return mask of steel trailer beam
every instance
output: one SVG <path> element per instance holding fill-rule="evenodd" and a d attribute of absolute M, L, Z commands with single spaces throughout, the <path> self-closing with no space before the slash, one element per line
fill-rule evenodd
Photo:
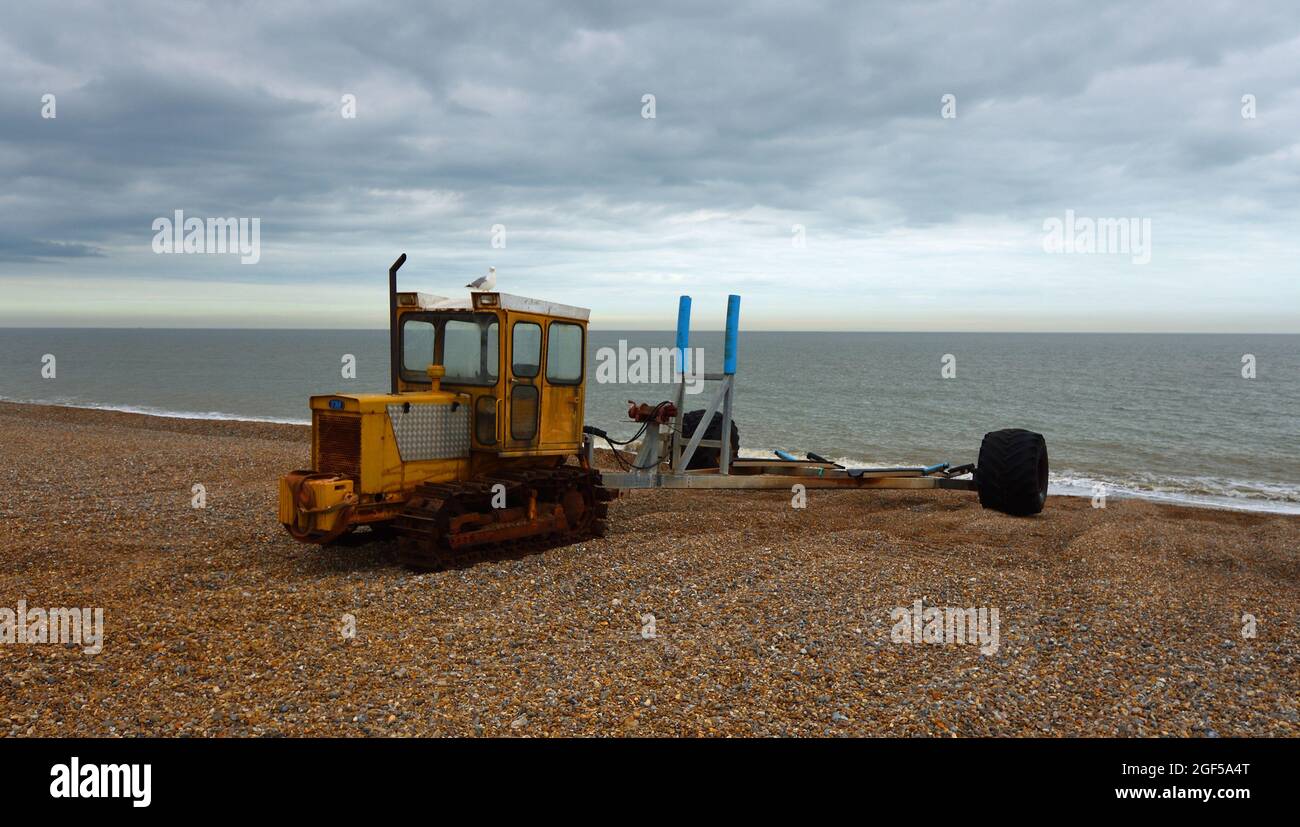
<path fill-rule="evenodd" d="M 960 479 L 937 476 L 865 475 L 855 477 L 843 474 L 820 476 L 766 473 L 721 475 L 717 473 L 699 474 L 637 474 L 604 472 L 601 478 L 606 487 L 624 489 L 650 489 L 657 488 L 674 489 L 789 490 L 795 485 L 802 485 L 806 488 L 871 489 L 947 489 L 972 491 L 977 489 L 973 479 Z"/>

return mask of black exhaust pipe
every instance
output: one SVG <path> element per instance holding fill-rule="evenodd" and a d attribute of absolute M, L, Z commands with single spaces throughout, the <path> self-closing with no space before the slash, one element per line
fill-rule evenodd
<path fill-rule="evenodd" d="M 390 333 L 390 363 L 391 393 L 395 394 L 399 392 L 400 359 L 399 344 L 399 332 L 397 326 L 397 271 L 402 267 L 406 260 L 406 254 L 402 253 L 389 269 L 389 311 Z"/>

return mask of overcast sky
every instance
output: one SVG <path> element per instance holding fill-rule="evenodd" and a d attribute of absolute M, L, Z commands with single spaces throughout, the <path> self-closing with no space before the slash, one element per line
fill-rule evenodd
<path fill-rule="evenodd" d="M 0 49 L 0 325 L 377 327 L 385 324 L 387 264 L 406 251 L 401 287 L 452 296 L 494 264 L 502 290 L 592 307 L 594 327 L 670 329 L 679 293 L 695 295 L 697 326 L 718 326 L 729 291 L 744 295 L 742 324 L 749 329 L 1300 331 L 1300 6 L 1293 0 L 1266 3 L 761 3 L 731 9 L 695 2 L 544 6 L 540 3 L 166 3 L 7 4 Z M 153 222 L 178 210 L 189 216 L 259 218 L 260 260 L 248 265 L 232 254 L 155 254 Z M 1131 218 L 1150 223 L 1149 263 L 1137 252 L 1046 252 L 1045 227 L 1070 212 L 1087 219 Z M 944 95 L 954 95 L 956 117 L 944 117 Z M 493 247 L 493 225 L 504 226 L 504 247 Z"/>

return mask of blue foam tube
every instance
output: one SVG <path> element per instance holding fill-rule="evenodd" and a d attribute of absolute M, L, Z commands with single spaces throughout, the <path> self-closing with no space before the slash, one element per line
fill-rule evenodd
<path fill-rule="evenodd" d="M 724 373 L 728 375 L 734 375 L 736 371 L 738 324 L 741 296 L 733 294 L 728 297 L 724 359 Z"/>
<path fill-rule="evenodd" d="M 689 336 L 691 301 L 690 296 L 682 295 L 679 299 L 679 307 L 676 336 L 676 352 L 675 357 L 676 369 L 679 374 L 685 372 L 684 358 L 689 346 Z"/>

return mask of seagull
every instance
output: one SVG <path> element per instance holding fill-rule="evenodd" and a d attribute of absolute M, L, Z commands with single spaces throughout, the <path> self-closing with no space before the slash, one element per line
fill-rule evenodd
<path fill-rule="evenodd" d="M 496 276 L 495 267 L 489 267 L 488 275 L 477 278 L 465 286 L 474 291 L 490 291 L 495 287 L 496 281 Z"/>

